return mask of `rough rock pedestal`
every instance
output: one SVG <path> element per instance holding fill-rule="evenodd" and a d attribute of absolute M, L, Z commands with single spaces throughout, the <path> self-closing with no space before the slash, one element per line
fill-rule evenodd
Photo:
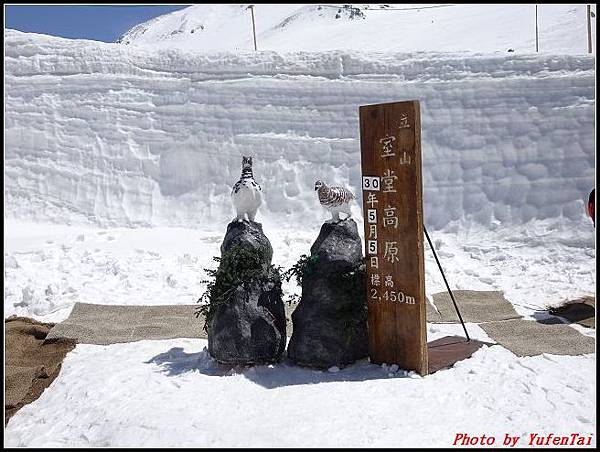
<path fill-rule="evenodd" d="M 221 247 L 221 263 L 218 272 L 222 270 L 229 253 L 243 251 L 259 257 L 256 261 L 257 276 L 251 279 L 232 286 L 232 293 L 228 301 L 211 307 L 214 310 L 208 323 L 208 349 L 211 356 L 221 363 L 244 365 L 278 362 L 285 348 L 286 336 L 285 308 L 281 296 L 281 283 L 278 272 L 270 268 L 273 250 L 269 241 L 263 232 L 261 224 L 254 222 L 240 222 L 234 221 L 228 225 L 227 232 Z M 228 266 L 230 276 L 240 274 L 239 269 L 243 268 L 248 269 L 248 262 L 234 262 Z"/>
<path fill-rule="evenodd" d="M 325 223 L 321 228 L 320 234 L 311 248 L 311 259 L 313 263 L 308 267 L 303 275 L 301 300 L 298 306 L 292 314 L 293 333 L 288 346 L 288 357 L 297 364 L 321 368 L 346 365 L 368 356 L 366 286 L 366 275 L 362 252 L 362 244 L 356 224 L 351 218 L 335 223 Z"/>

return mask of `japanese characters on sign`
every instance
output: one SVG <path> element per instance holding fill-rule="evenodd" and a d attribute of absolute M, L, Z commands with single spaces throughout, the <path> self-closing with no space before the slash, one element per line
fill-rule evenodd
<path fill-rule="evenodd" d="M 395 145 L 398 139 L 393 135 L 387 134 L 378 140 L 379 145 L 376 150 L 376 158 L 386 160 L 386 168 L 381 175 L 363 176 L 363 189 L 367 194 L 366 202 L 367 206 L 367 248 L 369 275 L 369 285 L 370 301 L 388 301 L 398 303 L 415 304 L 415 298 L 405 293 L 399 288 L 394 288 L 393 274 L 380 274 L 379 269 L 380 259 L 390 264 L 398 263 L 398 242 L 387 237 L 379 241 L 379 229 L 398 229 L 399 219 L 397 211 L 398 207 L 389 202 L 381 206 L 378 197 L 378 193 L 397 193 L 395 184 L 398 179 L 395 168 L 404 165 L 411 165 L 412 157 L 405 150 L 400 154 Z M 411 127 L 408 121 L 408 115 L 404 113 L 400 115 L 398 129 L 406 129 Z"/>

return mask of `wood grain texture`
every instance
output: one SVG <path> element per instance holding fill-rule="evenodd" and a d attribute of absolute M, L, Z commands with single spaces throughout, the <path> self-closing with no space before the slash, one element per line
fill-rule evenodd
<path fill-rule="evenodd" d="M 380 177 L 380 190 L 369 190 L 363 185 L 363 201 L 365 220 L 365 251 L 367 271 L 369 346 L 371 361 L 375 363 L 394 363 L 407 370 L 414 370 L 423 375 L 428 373 L 426 329 L 426 312 L 424 278 L 422 186 L 421 164 L 420 109 L 418 101 L 401 102 L 363 106 L 359 109 L 362 167 L 362 176 Z M 369 220 L 369 209 L 375 210 L 376 216 L 375 231 Z M 377 241 L 377 251 L 374 255 L 370 247 L 369 241 Z M 386 284 L 386 279 L 391 276 L 392 284 Z"/>

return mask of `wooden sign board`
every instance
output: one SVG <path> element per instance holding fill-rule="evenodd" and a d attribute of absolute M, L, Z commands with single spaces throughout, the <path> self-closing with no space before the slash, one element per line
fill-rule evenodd
<path fill-rule="evenodd" d="M 428 374 L 424 263 L 420 120 L 420 108 L 418 100 L 402 102 L 362 106 L 359 110 L 363 186 L 362 184 L 367 276 L 369 351 L 371 362 L 378 363 L 396 364 L 402 369 L 413 370 L 423 375 Z"/>

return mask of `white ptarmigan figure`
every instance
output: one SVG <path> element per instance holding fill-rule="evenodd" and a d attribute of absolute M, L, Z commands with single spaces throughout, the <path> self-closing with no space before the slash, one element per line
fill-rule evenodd
<path fill-rule="evenodd" d="M 255 216 L 258 209 L 262 202 L 262 191 L 260 185 L 254 180 L 252 168 L 252 157 L 248 157 L 244 156 L 242 160 L 242 172 L 240 178 L 233 187 L 231 194 L 233 203 L 237 214 L 236 221 L 243 221 L 246 216 L 249 221 L 254 221 Z"/>
<path fill-rule="evenodd" d="M 320 204 L 326 208 L 332 214 L 332 221 L 336 222 L 340 221 L 339 213 L 341 212 L 346 214 L 348 219 L 351 217 L 350 202 L 356 199 L 354 194 L 342 187 L 328 187 L 325 183 L 318 179 L 315 183 L 315 191 L 317 191 Z"/>

